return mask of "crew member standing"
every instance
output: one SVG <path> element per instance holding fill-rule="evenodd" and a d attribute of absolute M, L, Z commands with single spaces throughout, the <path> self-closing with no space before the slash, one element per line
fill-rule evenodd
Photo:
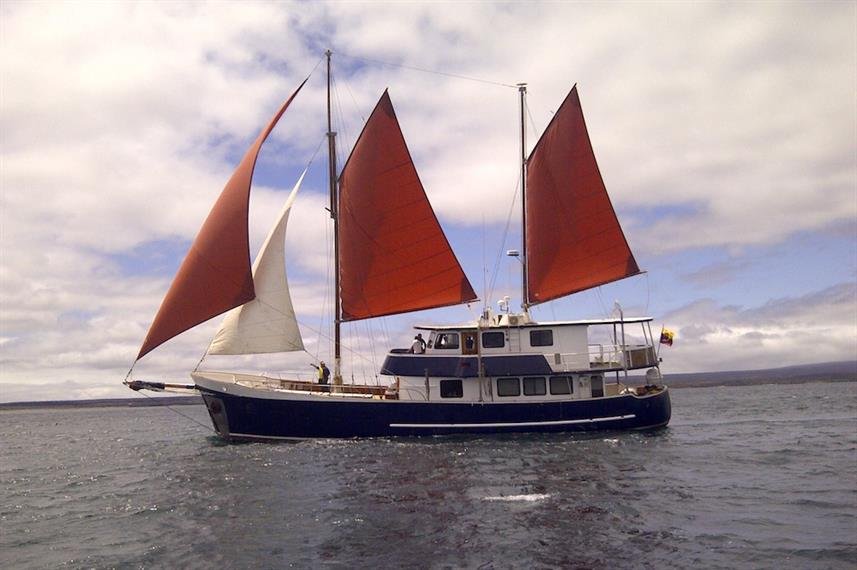
<path fill-rule="evenodd" d="M 319 366 L 312 364 L 310 365 L 317 369 L 318 375 L 318 383 L 322 385 L 327 385 L 329 380 L 330 374 L 329 370 L 325 364 L 324 361 L 320 361 Z"/>
<path fill-rule="evenodd" d="M 411 348 L 411 352 L 415 354 L 421 354 L 425 353 L 426 344 L 420 332 L 415 337 Z"/>

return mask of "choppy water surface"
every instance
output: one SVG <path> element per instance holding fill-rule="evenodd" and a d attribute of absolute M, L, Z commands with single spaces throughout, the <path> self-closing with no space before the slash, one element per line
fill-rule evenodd
<path fill-rule="evenodd" d="M 80 567 L 277 567 L 688 568 L 854 568 L 857 560 L 857 383 L 764 386 L 673 390 L 673 422 L 658 433 L 610 433 L 584 436 L 550 435 L 305 442 L 297 444 L 221 445 L 206 429 L 164 408 L 0 411 L 0 568 Z M 207 425 L 203 406 L 177 408 Z"/>

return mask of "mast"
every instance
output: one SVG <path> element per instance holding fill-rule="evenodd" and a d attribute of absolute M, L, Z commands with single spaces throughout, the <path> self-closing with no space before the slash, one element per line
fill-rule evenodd
<path fill-rule="evenodd" d="M 329 172 L 330 203 L 329 212 L 333 221 L 334 235 L 334 362 L 333 385 L 342 385 L 341 366 L 341 318 L 340 295 L 339 246 L 338 203 L 336 173 L 335 139 L 336 133 L 332 131 L 331 102 L 331 57 L 332 53 L 329 49 L 325 52 L 327 63 L 327 116 L 328 128 Z"/>
<path fill-rule="evenodd" d="M 520 124 L 521 128 L 520 132 L 521 140 L 521 184 L 522 206 L 522 247 L 521 251 L 522 273 L 522 300 L 521 307 L 526 314 L 529 306 L 529 295 L 527 281 L 527 242 L 526 229 L 527 225 L 526 208 L 526 189 L 527 167 L 526 144 L 525 111 L 525 104 L 527 89 L 527 83 L 517 83 L 520 96 Z"/>

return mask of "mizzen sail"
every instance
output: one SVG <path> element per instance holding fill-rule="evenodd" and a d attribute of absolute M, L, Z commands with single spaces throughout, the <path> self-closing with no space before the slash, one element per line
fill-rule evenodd
<path fill-rule="evenodd" d="M 568 95 L 527 160 L 526 229 L 528 304 L 536 304 L 634 275 L 640 271 L 626 240 L 606 191 L 587 132 L 576 85 Z"/>
<path fill-rule="evenodd" d="M 355 320 L 470 302 L 477 297 L 453 252 L 428 201 L 407 147 L 389 97 L 386 90 L 368 120 L 341 174 L 339 202 L 340 288 L 343 320 Z"/>
<path fill-rule="evenodd" d="M 285 263 L 285 237 L 289 214 L 306 173 L 305 169 L 288 197 L 275 223 L 267 237 L 254 263 L 252 271 L 256 298 L 229 311 L 209 348 L 209 354 L 222 355 L 233 354 L 255 354 L 298 351 L 304 348 L 288 288 Z"/>
<path fill-rule="evenodd" d="M 282 106 L 246 153 L 209 214 L 171 285 L 151 326 L 137 357 L 138 360 L 156 347 L 177 335 L 205 321 L 252 300 L 255 295 L 250 263 L 248 225 L 249 193 L 255 166 L 261 146 L 306 81 L 304 81 Z"/>

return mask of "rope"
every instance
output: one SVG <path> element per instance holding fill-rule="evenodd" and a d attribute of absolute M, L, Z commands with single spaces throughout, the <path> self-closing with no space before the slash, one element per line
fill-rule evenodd
<path fill-rule="evenodd" d="M 215 433 L 217 433 L 215 429 L 211 425 L 204 424 L 189 416 L 173 408 L 169 404 L 159 403 L 158 404 L 159 407 L 164 407 L 200 426 Z M 157 401 L 161 398 L 156 398 L 142 392 L 142 391 L 135 392 L 153 401 Z"/>
<path fill-rule="evenodd" d="M 337 119 L 345 140 L 339 143 L 342 149 L 353 148 L 356 141 L 347 122 L 339 86 L 339 81 L 336 75 L 332 74 L 334 113 Z M 363 111 L 359 106 L 351 90 L 348 82 L 343 79 L 343 83 L 351 99 L 355 111 L 361 118 L 361 124 L 365 125 L 366 121 Z M 340 169 L 344 166 L 344 162 L 338 162 Z"/>
<path fill-rule="evenodd" d="M 213 338 L 212 340 L 207 347 L 204 352 L 202 356 L 192 371 L 196 372 L 202 364 L 202 363 L 208 354 L 209 351 L 213 342 Z"/>
<path fill-rule="evenodd" d="M 530 126 L 532 130 L 533 137 L 538 137 L 538 133 L 543 131 L 538 130 L 536 125 L 529 105 L 525 101 L 525 108 L 530 122 Z"/>
<path fill-rule="evenodd" d="M 368 337 L 371 359 L 371 369 L 374 371 L 378 369 L 378 366 L 376 358 L 376 345 L 374 341 L 374 333 L 371 321 L 366 321 L 366 326 L 368 333 Z M 364 383 L 368 379 L 368 375 L 364 377 Z"/>
<path fill-rule="evenodd" d="M 321 332 L 326 326 L 326 316 L 328 313 L 328 308 L 331 286 L 331 254 L 326 256 L 325 281 L 324 295 L 323 293 L 321 312 L 319 316 L 319 321 L 317 330 L 307 326 L 311 330 L 317 333 L 318 338 L 316 342 L 316 348 L 315 359 L 318 360 L 318 356 L 320 349 L 321 341 L 323 336 Z M 325 223 L 325 251 L 330 254 L 331 249 L 330 224 Z"/>
<path fill-rule="evenodd" d="M 507 88 L 518 89 L 518 86 L 510 84 L 489 80 L 462 75 L 432 70 L 390 62 L 345 54 L 340 52 L 335 52 L 340 56 L 352 59 L 394 67 L 431 74 L 482 83 Z"/>
<path fill-rule="evenodd" d="M 326 55 L 322 55 L 319 59 L 318 61 L 309 74 L 308 77 L 311 77 L 317 69 L 322 62 L 326 60 Z"/>
<path fill-rule="evenodd" d="M 500 264 L 503 254 L 503 250 L 505 247 L 511 222 L 513 212 L 520 188 L 520 176 L 517 177 L 517 182 L 507 217 L 506 223 L 504 228 L 503 235 L 501 242 L 501 246 L 496 259 L 493 272 L 488 291 L 488 297 L 493 296 Z"/>

